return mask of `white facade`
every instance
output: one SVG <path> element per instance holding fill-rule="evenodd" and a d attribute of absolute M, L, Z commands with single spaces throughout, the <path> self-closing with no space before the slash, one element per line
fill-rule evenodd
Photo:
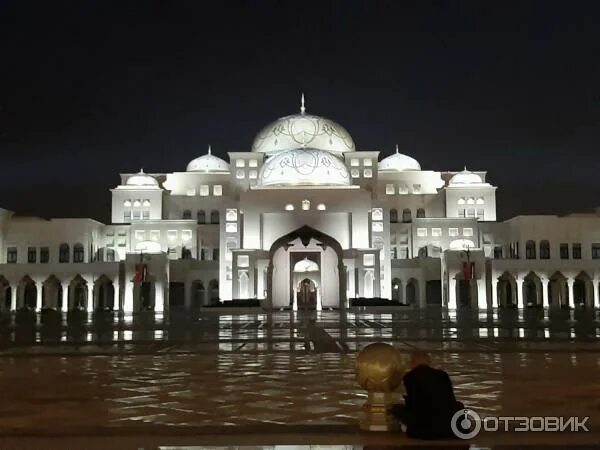
<path fill-rule="evenodd" d="M 600 272 L 600 215 L 544 216 L 520 216 L 501 223 L 496 222 L 495 186 L 488 183 L 485 171 L 424 171 L 416 159 L 398 152 L 381 159 L 378 151 L 360 151 L 345 128 L 328 119 L 306 114 L 303 106 L 300 113 L 276 120 L 261 131 L 248 152 L 229 153 L 229 163 L 209 152 L 191 161 L 183 172 L 121 174 L 120 185 L 112 189 L 112 225 L 88 219 L 43 219 L 18 216 L 0 209 L 0 310 L 33 309 L 87 310 L 106 309 L 134 312 L 143 309 L 195 308 L 233 300 L 256 299 L 264 308 L 347 308 L 355 298 L 361 304 L 377 303 L 380 298 L 420 307 L 437 303 L 449 308 L 515 306 L 567 306 L 598 307 Z"/>

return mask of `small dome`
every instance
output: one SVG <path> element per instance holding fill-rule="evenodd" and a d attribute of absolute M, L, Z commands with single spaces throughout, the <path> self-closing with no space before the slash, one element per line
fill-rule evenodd
<path fill-rule="evenodd" d="M 227 162 L 220 158 L 211 154 L 211 147 L 209 146 L 207 154 L 194 159 L 188 163 L 186 171 L 191 172 L 227 172 L 230 170 L 230 166 Z"/>
<path fill-rule="evenodd" d="M 355 152 L 355 146 L 351 137 L 345 128 L 333 121 L 319 116 L 305 114 L 304 94 L 302 95 L 300 113 L 279 118 L 262 129 L 255 138 L 252 147 L 252 151 L 272 155 L 300 147 L 308 147 L 340 154 L 346 152 Z"/>
<path fill-rule="evenodd" d="M 155 178 L 145 173 L 141 168 L 140 172 L 127 178 L 125 185 L 130 186 L 156 187 L 158 187 L 158 182 Z"/>
<path fill-rule="evenodd" d="M 479 175 L 468 170 L 467 171 L 466 166 L 463 171 L 457 173 L 450 179 L 449 184 L 452 185 L 463 185 L 480 184 L 484 183 L 482 179 Z"/>
<path fill-rule="evenodd" d="M 402 154 L 398 152 L 398 146 L 396 146 L 396 153 L 389 156 L 380 161 L 377 168 L 381 171 L 395 171 L 399 172 L 404 171 L 420 171 L 421 167 L 417 160 L 409 156 Z"/>
<path fill-rule="evenodd" d="M 346 166 L 336 155 L 318 149 L 308 148 L 300 148 L 278 154 L 268 159 L 260 171 L 258 184 L 264 186 L 291 186 L 314 185 L 337 186 L 346 186 L 351 184 L 351 178 Z"/>

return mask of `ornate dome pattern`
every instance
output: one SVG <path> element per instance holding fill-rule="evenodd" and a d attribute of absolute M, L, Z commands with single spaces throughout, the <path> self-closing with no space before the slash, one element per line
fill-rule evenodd
<path fill-rule="evenodd" d="M 211 147 L 209 146 L 207 154 L 194 159 L 188 163 L 186 171 L 191 172 L 227 172 L 230 170 L 230 166 L 227 162 L 220 158 L 211 154 Z"/>
<path fill-rule="evenodd" d="M 280 118 L 268 125 L 259 132 L 252 145 L 252 151 L 272 155 L 296 148 L 307 147 L 337 153 L 351 152 L 355 151 L 355 145 L 350 135 L 345 128 L 333 121 L 322 117 L 305 114 L 297 114 Z"/>
<path fill-rule="evenodd" d="M 483 182 L 482 178 L 477 174 L 466 169 L 466 166 L 463 171 L 457 173 L 450 179 L 449 184 L 452 185 L 463 185 L 478 184 L 482 184 Z"/>
<path fill-rule="evenodd" d="M 398 152 L 398 146 L 396 146 L 396 153 L 389 156 L 380 161 L 377 168 L 381 171 L 395 171 L 399 172 L 412 170 L 413 171 L 421 171 L 421 166 L 417 160 L 409 156 L 402 154 Z"/>
<path fill-rule="evenodd" d="M 158 182 L 155 178 L 148 174 L 144 173 L 143 169 L 140 169 L 140 172 L 131 176 L 126 179 L 125 185 L 129 186 L 148 187 L 158 187 Z"/>
<path fill-rule="evenodd" d="M 268 159 L 261 169 L 259 176 L 258 184 L 264 186 L 292 186 L 313 185 L 346 186 L 351 184 L 351 179 L 347 167 L 337 156 L 322 150 L 310 148 L 301 148 L 287 151 L 274 156 Z"/>

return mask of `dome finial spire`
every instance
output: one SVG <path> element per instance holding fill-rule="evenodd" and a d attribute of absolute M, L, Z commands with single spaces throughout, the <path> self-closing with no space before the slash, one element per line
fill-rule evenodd
<path fill-rule="evenodd" d="M 305 97 L 303 92 L 302 91 L 301 98 L 301 104 L 300 111 L 302 115 L 304 115 L 306 110 L 305 105 Z"/>
<path fill-rule="evenodd" d="M 396 144 L 395 149 L 396 154 L 400 153 L 399 152 L 399 148 L 398 144 Z"/>
<path fill-rule="evenodd" d="M 144 172 L 143 168 L 140 168 L 140 170 L 139 174 L 144 174 Z"/>
<path fill-rule="evenodd" d="M 209 143 L 208 148 L 208 155 L 211 155 L 211 146 Z"/>

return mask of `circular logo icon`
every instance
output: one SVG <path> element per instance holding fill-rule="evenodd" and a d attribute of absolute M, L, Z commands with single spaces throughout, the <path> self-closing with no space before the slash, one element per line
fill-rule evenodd
<path fill-rule="evenodd" d="M 454 414 L 451 420 L 451 428 L 455 436 L 461 439 L 471 439 L 479 434 L 481 427 L 481 419 L 478 413 L 470 409 L 461 409 Z"/>

